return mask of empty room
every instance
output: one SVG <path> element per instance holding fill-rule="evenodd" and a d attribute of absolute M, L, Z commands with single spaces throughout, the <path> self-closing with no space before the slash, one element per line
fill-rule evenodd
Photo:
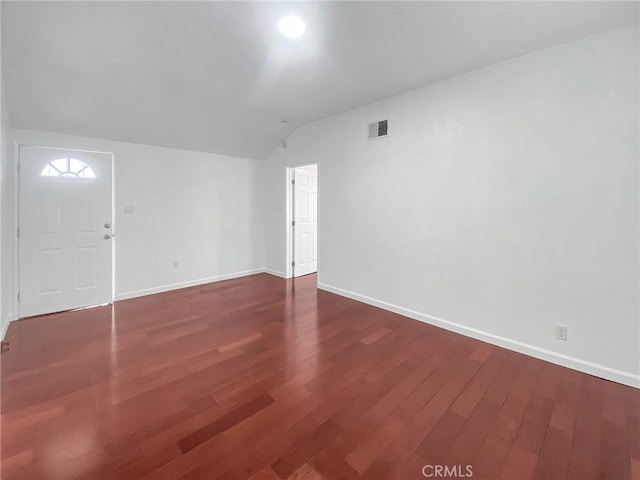
<path fill-rule="evenodd" d="M 0 480 L 339 480 L 343 479 L 640 480 L 640 2 L 605 1 L 299 1 L 1 1 L 0 290 Z"/>

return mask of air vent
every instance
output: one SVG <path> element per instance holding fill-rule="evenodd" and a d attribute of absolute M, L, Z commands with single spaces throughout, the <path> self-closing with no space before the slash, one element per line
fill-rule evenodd
<path fill-rule="evenodd" d="M 368 139 L 375 139 L 388 136 L 388 120 L 383 120 L 369 124 L 368 135 Z"/>

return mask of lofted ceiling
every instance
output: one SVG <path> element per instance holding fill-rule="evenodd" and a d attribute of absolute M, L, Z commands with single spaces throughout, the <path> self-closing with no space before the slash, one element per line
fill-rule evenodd
<path fill-rule="evenodd" d="M 559 43 L 638 21 L 638 3 L 634 2 L 350 2 L 18 2 L 2 1 L 2 64 L 11 126 L 260 159 L 264 158 L 295 129 L 307 123 L 420 86 Z M 305 34 L 295 42 L 281 36 L 276 27 L 280 18 L 289 14 L 299 15 L 308 24 Z"/>

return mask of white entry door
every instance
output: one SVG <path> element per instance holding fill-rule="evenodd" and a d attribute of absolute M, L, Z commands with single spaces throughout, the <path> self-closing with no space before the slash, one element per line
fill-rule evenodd
<path fill-rule="evenodd" d="M 19 152 L 19 261 L 20 295 L 19 300 L 20 316 L 25 317 L 112 302 L 112 155 L 103 153 L 93 153 L 47 148 L 21 146 Z"/>
<path fill-rule="evenodd" d="M 294 247 L 294 277 L 317 272 L 317 188 L 318 184 L 317 165 L 295 168 L 295 183 L 294 188 L 295 196 L 294 200 L 295 204 Z"/>

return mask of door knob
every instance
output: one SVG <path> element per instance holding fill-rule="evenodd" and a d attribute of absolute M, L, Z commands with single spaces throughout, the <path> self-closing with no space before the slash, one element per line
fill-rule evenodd
<path fill-rule="evenodd" d="M 103 238 L 106 240 L 110 239 L 111 237 L 111 235 L 109 234 L 105 234 Z"/>
<path fill-rule="evenodd" d="M 105 223 L 104 226 L 105 229 L 109 229 L 111 226 L 111 224 L 109 223 Z"/>

